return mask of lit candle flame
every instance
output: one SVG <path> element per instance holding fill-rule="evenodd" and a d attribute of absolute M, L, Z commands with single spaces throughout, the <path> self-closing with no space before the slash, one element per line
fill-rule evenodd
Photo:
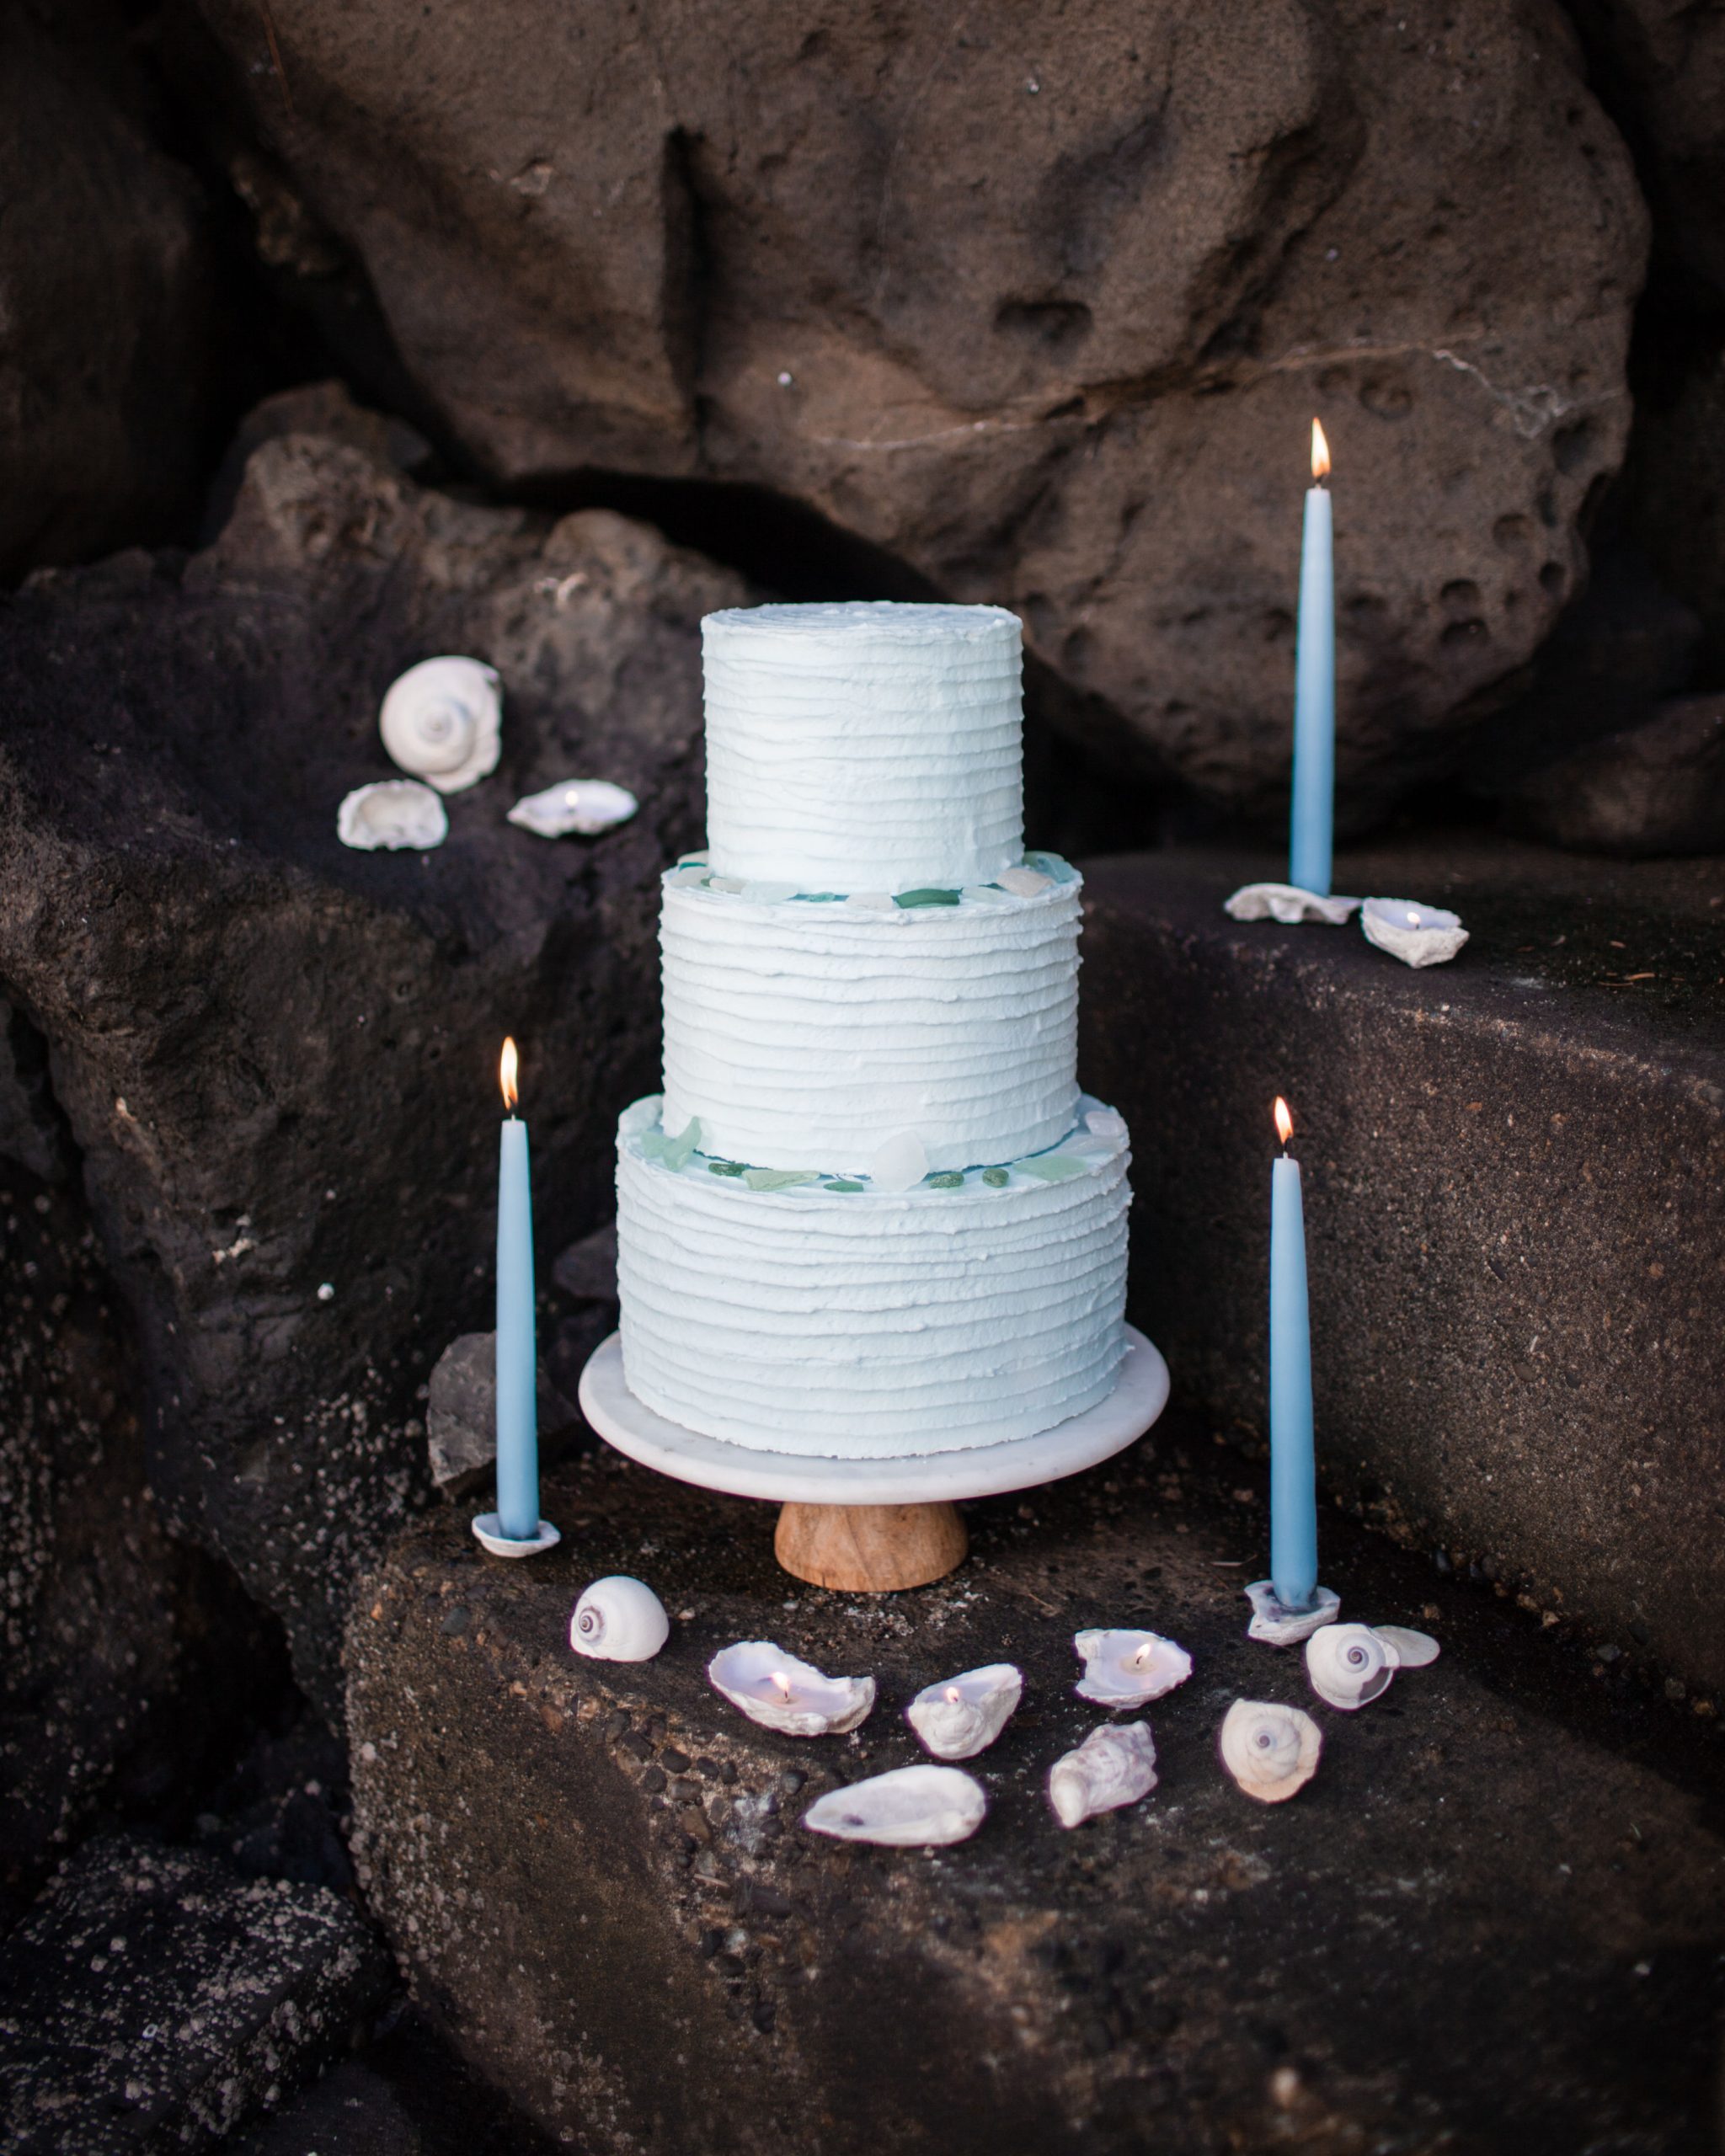
<path fill-rule="evenodd" d="M 962 1700 L 962 1694 L 959 1688 L 956 1685 L 948 1685 L 945 1690 L 945 1699 L 950 1704 L 960 1704 Z"/>
<path fill-rule="evenodd" d="M 516 1048 L 512 1038 L 506 1038 L 501 1053 L 499 1069 L 499 1082 L 505 1106 L 513 1113 L 518 1102 L 518 1058 Z"/>
<path fill-rule="evenodd" d="M 793 1688 L 792 1681 L 787 1673 L 781 1671 L 770 1672 L 771 1681 L 787 1701 L 791 1698 Z"/>
<path fill-rule="evenodd" d="M 1284 1149 L 1290 1141 L 1294 1126 L 1291 1115 L 1285 1100 L 1277 1096 L 1273 1110 L 1274 1123 L 1280 1141 Z"/>
<path fill-rule="evenodd" d="M 1135 1652 L 1131 1658 L 1132 1667 L 1142 1668 L 1151 1658 L 1153 1650 L 1151 1643 L 1146 1642 Z"/>
<path fill-rule="evenodd" d="M 1312 423 L 1311 451 L 1311 472 L 1315 483 L 1327 478 L 1331 471 L 1330 451 L 1326 436 L 1319 421 L 1315 417 Z"/>

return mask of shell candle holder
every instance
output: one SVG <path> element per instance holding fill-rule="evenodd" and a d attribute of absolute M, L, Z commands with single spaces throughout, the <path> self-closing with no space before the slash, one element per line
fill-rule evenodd
<path fill-rule="evenodd" d="M 1074 1648 L 1085 1663 L 1085 1674 L 1074 1689 L 1077 1696 L 1119 1710 L 1140 1706 L 1162 1696 L 1189 1678 L 1193 1666 L 1191 1656 L 1172 1641 L 1150 1631 L 1130 1630 L 1092 1630 L 1074 1635 Z"/>
<path fill-rule="evenodd" d="M 721 1650 L 708 1664 L 708 1676 L 714 1689 L 755 1722 L 783 1734 L 802 1737 L 846 1733 L 859 1726 L 873 1708 L 877 1684 L 872 1676 L 832 1678 L 770 1641 L 743 1641 Z"/>
<path fill-rule="evenodd" d="M 1303 1610 L 1290 1608 L 1277 1598 L 1273 1581 L 1266 1579 L 1247 1584 L 1243 1590 L 1253 1613 L 1247 1627 L 1248 1638 L 1275 1646 L 1295 1645 L 1307 1639 L 1321 1627 L 1335 1623 L 1340 1609 L 1340 1597 L 1332 1590 L 1321 1585 L 1314 1589 L 1311 1604 Z"/>
<path fill-rule="evenodd" d="M 1019 1703 L 1024 1681 L 1015 1665 L 1005 1663 L 982 1667 L 924 1689 L 905 1710 L 905 1717 L 927 1750 L 941 1759 L 958 1759 L 976 1755 L 993 1742 Z"/>
<path fill-rule="evenodd" d="M 1247 923 L 1268 919 L 1284 926 L 1314 921 L 1332 926 L 1343 926 L 1363 902 L 1359 899 L 1316 893 L 1290 883 L 1258 883 L 1239 888 L 1224 903 L 1224 910 L 1232 919 Z"/>
<path fill-rule="evenodd" d="M 1452 961 L 1470 939 L 1457 915 L 1449 910 L 1398 899 L 1370 898 L 1361 906 L 1361 927 L 1367 940 L 1411 967 L 1419 968 Z"/>

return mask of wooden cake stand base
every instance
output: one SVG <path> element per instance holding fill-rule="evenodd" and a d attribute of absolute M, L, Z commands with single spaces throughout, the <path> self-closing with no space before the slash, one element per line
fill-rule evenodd
<path fill-rule="evenodd" d="M 889 1592 L 929 1583 L 957 1568 L 969 1545 L 954 1501 L 1036 1486 L 1093 1466 L 1125 1449 L 1156 1421 L 1169 1396 L 1167 1368 L 1156 1348 L 1133 1327 L 1126 1327 L 1127 1348 L 1114 1393 L 1099 1405 L 1045 1432 L 954 1451 L 893 1459 L 830 1459 L 770 1451 L 700 1435 L 657 1415 L 628 1392 L 618 1335 L 612 1334 L 593 1353 L 579 1381 L 579 1405 L 589 1424 L 617 1450 L 642 1464 L 697 1486 L 781 1503 L 774 1551 L 787 1572 L 811 1583 L 846 1591 Z"/>

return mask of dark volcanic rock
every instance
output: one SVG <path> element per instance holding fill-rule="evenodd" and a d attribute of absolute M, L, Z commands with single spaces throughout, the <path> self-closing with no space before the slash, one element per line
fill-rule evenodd
<path fill-rule="evenodd" d="M 1603 1674 L 1571 1643 L 1326 1513 L 1323 1569 L 1352 1614 L 1435 1630 L 1445 1656 L 1357 1716 L 1323 1708 L 1306 1689 L 1300 1657 L 1247 1643 L 1239 1585 L 1263 1564 L 1265 1481 L 1179 1417 L 1119 1461 L 1075 1482 L 970 1508 L 972 1561 L 936 1588 L 868 1599 L 802 1588 L 771 1563 L 772 1510 L 690 1490 L 597 1453 L 553 1478 L 547 1499 L 566 1540 L 532 1567 L 496 1564 L 446 1517 L 404 1535 L 352 1620 L 349 1700 L 362 1877 L 418 1992 L 470 2057 L 560 2138 L 592 2150 L 734 2156 L 941 2150 L 947 2156 L 1196 2156 L 1281 2148 L 1507 2156 L 1592 2148 L 1642 2156 L 1705 2150 L 1725 1983 L 1725 1848 L 1704 1801 L 1718 1774 L 1719 1729 Z M 996 1746 L 967 1764 L 987 1789 L 991 1812 L 974 1841 L 938 1852 L 848 1848 L 805 1833 L 799 1816 L 825 1790 L 921 1757 L 900 1710 L 924 1683 L 1005 1656 L 1026 1672 L 1025 1700 Z M 1151 1709 L 1162 1780 L 1146 1803 L 1063 1833 L 1044 1796 L 1048 1766 L 1099 1719 L 1073 1692 L 1072 1630 L 1094 1622 L 1157 1625 L 1194 1652 L 1194 1678 Z M 799 1742 L 765 1732 L 722 1702 L 703 1674 L 719 1645 L 769 1636 L 828 1669 L 875 1673 L 880 1701 L 853 1737 Z M 1290 1805 L 1257 1806 L 1224 1776 L 1214 1749 L 1226 1707 L 1236 1694 L 1303 1703 L 1324 1728 L 1318 1776 Z M 565 1643 L 569 1604 L 587 1577 L 617 1569 L 644 1574 L 674 1615 L 667 1647 L 646 1665 L 585 1662 Z"/>
<path fill-rule="evenodd" d="M 5 608 L 0 645 L 0 982 L 40 1030 L 108 1253 L 139 1317 L 147 1383 L 149 1478 L 175 1521 L 227 1556 L 252 1592 L 284 1619 L 302 1679 L 331 1700 L 336 1630 L 349 1580 L 426 1481 L 419 1395 L 440 1352 L 487 1310 L 494 1228 L 497 1048 L 505 1032 L 521 1040 L 544 1258 L 608 1211 L 615 1113 L 653 1081 L 659 1020 L 654 932 L 660 867 L 700 830 L 698 616 L 747 595 L 739 582 L 614 515 L 491 511 L 424 490 L 365 451 L 302 432 L 259 448 L 220 538 L 188 562 L 126 555 L 90 572 L 43 574 Z M 380 694 L 405 664 L 451 649 L 489 659 L 507 684 L 504 763 L 493 778 L 450 801 L 451 839 L 432 854 L 356 855 L 335 840 L 335 808 L 348 788 L 389 773 L 374 727 Z M 599 841 L 542 841 L 505 822 L 515 796 L 573 773 L 617 779 L 641 796 L 641 814 Z"/>
<path fill-rule="evenodd" d="M 1235 924 L 1221 910 L 1231 889 L 1285 869 L 1275 860 L 1176 852 L 1087 864 L 1081 1061 L 1086 1084 L 1128 1116 L 1134 1138 L 1131 1312 L 1166 1353 L 1178 1388 L 1256 1439 L 1265 1431 L 1268 1188 L 1274 1096 L 1290 1100 L 1305 1175 L 1320 1476 L 1365 1515 L 1416 1545 L 1479 1563 L 1535 1602 L 1648 1644 L 1684 1680 L 1725 1689 L 1725 1550 L 1718 1508 L 1725 1477 L 1725 1340 L 1717 1315 L 1725 1261 L 1725 918 L 1714 867 L 1584 863 L 1542 847 L 1457 835 L 1338 857 L 1336 887 L 1437 902 L 1459 911 L 1473 939 L 1455 963 L 1415 974 L 1368 945 L 1358 930 Z"/>
<path fill-rule="evenodd" d="M 146 1473 L 136 1359 L 120 1299 L 97 1252 L 95 1235 L 76 1187 L 63 1177 L 50 1184 L 5 1154 L 13 1127 L 0 1140 L 0 1513 L 7 1537 L 0 1598 L 0 1925 L 20 1914 L 46 1870 L 102 1807 L 171 1812 L 186 1783 L 212 1765 L 243 1720 L 286 1675 L 285 1657 L 223 1565 L 166 1534 Z M 61 1168 L 64 1139 L 40 1094 L 38 1041 L 24 1057 L 0 1067 L 0 1096 L 10 1069 L 13 1091 L 40 1110 L 24 1121 L 25 1150 Z"/>
<path fill-rule="evenodd" d="M 109 65 L 99 72 L 71 29 L 79 10 L 12 6 L 0 11 L 0 583 L 39 563 L 73 560 L 140 537 L 163 536 L 195 513 L 205 451 L 203 407 L 210 376 L 211 262 L 203 207 L 190 174 L 154 147 L 112 77 L 119 40 L 104 40 Z"/>
<path fill-rule="evenodd" d="M 431 1371 L 426 1406 L 428 1460 L 434 1483 L 452 1499 L 467 1496 L 485 1481 L 495 1457 L 495 1331 L 462 1335 L 446 1350 Z M 542 1462 L 553 1456 L 547 1446 L 576 1416 L 578 1411 L 554 1388 L 542 1362 L 537 1372 L 537 1408 Z"/>
<path fill-rule="evenodd" d="M 118 1837 L 93 1844 L 67 1865 L 24 1926 L 9 1939 L 0 1981 L 0 2111 L 7 2149 L 19 2156 L 122 2156 L 122 2151 L 210 2148 L 259 2105 L 270 2105 L 344 2047 L 355 2022 L 379 2001 L 389 1977 L 387 1959 L 350 1901 L 319 1887 L 241 1880 L 207 1858 Z"/>
<path fill-rule="evenodd" d="M 244 110 L 307 211 L 364 263 L 405 366 L 462 446 L 511 488 L 601 473 L 741 481 L 792 497 L 956 598 L 1010 603 L 1113 761 L 1172 768 L 1225 801 L 1267 808 L 1286 784 L 1300 512 L 1311 416 L 1322 415 L 1338 456 L 1343 814 L 1359 816 L 1453 764 L 1473 720 L 1538 647 L 1585 567 L 1578 518 L 1625 442 L 1624 350 L 1644 254 L 1644 216 L 1622 144 L 1585 88 L 1570 32 L 1555 8 L 1283 1 L 1233 13 L 1089 0 L 1056 16 L 1024 0 L 975 16 L 829 4 L 630 12 L 526 0 L 501 40 L 484 10 L 425 11 L 416 0 L 305 0 L 269 27 L 252 0 L 196 0 L 232 65 L 230 88 L 206 93 L 215 134 Z"/>
<path fill-rule="evenodd" d="M 1509 795 L 1519 814 L 1535 831 L 1566 846 L 1632 857 L 1725 852 L 1725 693 L 1672 699 L 1642 723 L 1595 741 L 1527 776 Z"/>

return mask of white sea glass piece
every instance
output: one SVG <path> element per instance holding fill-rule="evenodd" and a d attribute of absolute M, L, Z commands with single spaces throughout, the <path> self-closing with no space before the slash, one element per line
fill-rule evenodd
<path fill-rule="evenodd" d="M 1412 967 L 1420 968 L 1453 960 L 1470 938 L 1457 915 L 1448 910 L 1403 899 L 1370 898 L 1362 902 L 1361 926 L 1367 940 Z"/>
<path fill-rule="evenodd" d="M 1311 921 L 1335 926 L 1343 925 L 1362 902 L 1359 899 L 1319 894 L 1285 883 L 1260 883 L 1241 887 L 1225 901 L 1225 910 L 1236 921 L 1252 921 L 1269 919 L 1285 926 Z"/>
<path fill-rule="evenodd" d="M 1023 1682 L 1021 1672 L 1009 1662 L 978 1668 L 924 1689 L 905 1710 L 906 1718 L 927 1750 L 940 1759 L 965 1758 L 980 1753 L 994 1742 L 1020 1701 Z"/>
<path fill-rule="evenodd" d="M 1388 1689 L 1397 1665 L 1395 1652 L 1365 1624 L 1349 1623 L 1325 1627 L 1306 1641 L 1305 1651 L 1307 1673 L 1315 1692 L 1330 1705 L 1350 1712 L 1380 1697 Z"/>
<path fill-rule="evenodd" d="M 1287 1705 L 1241 1699 L 1232 1703 L 1220 1728 L 1220 1748 L 1224 1765 L 1243 1791 L 1260 1801 L 1273 1804 L 1290 1799 L 1316 1773 L 1322 1747 L 1322 1734 L 1314 1721 L 1301 1710 Z"/>
<path fill-rule="evenodd" d="M 892 912 L 897 910 L 894 896 L 889 893 L 872 890 L 849 894 L 845 903 L 852 906 L 873 911 Z"/>
<path fill-rule="evenodd" d="M 401 675 L 385 693 L 378 722 L 384 747 L 396 765 L 445 794 L 465 789 L 495 769 L 500 755 L 501 690 L 499 674 L 489 665 L 468 657 L 440 656 L 424 660 Z"/>
<path fill-rule="evenodd" d="M 1302 1642 L 1322 1626 L 1335 1623 L 1339 1613 L 1340 1597 L 1332 1590 L 1321 1585 L 1315 1588 L 1311 1604 L 1305 1609 L 1292 1609 L 1283 1604 L 1276 1595 L 1273 1581 L 1268 1579 L 1249 1583 L 1243 1591 L 1254 1612 L 1248 1625 L 1248 1638 L 1279 1646 Z"/>
<path fill-rule="evenodd" d="M 621 1662 L 642 1662 L 651 1659 L 663 1646 L 669 1635 L 669 1618 L 657 1595 L 644 1582 L 628 1576 L 610 1576 L 593 1582 L 583 1592 L 573 1610 L 569 1634 L 572 1648 L 584 1657 Z"/>
<path fill-rule="evenodd" d="M 1049 1800 L 1062 1825 L 1071 1830 L 1094 1815 L 1136 1802 L 1156 1785 L 1156 1750 L 1148 1723 L 1105 1724 L 1091 1732 L 1080 1745 L 1057 1761 L 1049 1774 Z"/>
<path fill-rule="evenodd" d="M 1164 1695 L 1189 1678 L 1193 1666 L 1191 1656 L 1174 1642 L 1151 1631 L 1113 1629 L 1081 1630 L 1074 1636 L 1074 1648 L 1085 1663 L 1085 1674 L 1075 1688 L 1077 1696 L 1119 1710 L 1141 1705 Z"/>
<path fill-rule="evenodd" d="M 1436 1660 L 1441 1652 L 1438 1641 L 1423 1633 L 1403 1627 L 1385 1625 L 1371 1628 L 1381 1642 L 1391 1651 L 1399 1668 L 1411 1668 L 1426 1666 Z"/>
<path fill-rule="evenodd" d="M 430 787 L 414 779 L 373 782 L 350 792 L 341 803 L 338 815 L 338 835 L 342 844 L 355 850 L 428 850 L 442 843 L 449 832 L 447 817 L 440 798 Z"/>
<path fill-rule="evenodd" d="M 555 839 L 567 835 L 596 835 L 619 825 L 636 814 L 639 805 L 637 798 L 626 788 L 601 780 L 569 780 L 521 799 L 508 813 L 509 822 L 544 837 Z"/>
<path fill-rule="evenodd" d="M 751 880 L 744 883 L 740 895 L 746 900 L 757 904 L 775 905 L 783 903 L 798 896 L 799 886 L 793 881 Z"/>
<path fill-rule="evenodd" d="M 960 894 L 962 899 L 972 903 L 995 905 L 1006 905 L 1011 903 L 1011 894 L 998 887 L 990 884 L 970 884 L 962 888 Z"/>
<path fill-rule="evenodd" d="M 907 1191 L 921 1184 L 928 1171 L 927 1151 L 921 1139 L 915 1132 L 900 1132 L 884 1141 L 874 1153 L 869 1177 L 878 1189 L 896 1193 Z"/>
<path fill-rule="evenodd" d="M 804 1827 L 835 1838 L 894 1847 L 942 1846 L 967 1839 L 980 1826 L 987 1808 L 986 1793 L 974 1778 L 955 1768 L 919 1764 L 892 1770 L 821 1796 L 802 1817 Z"/>
<path fill-rule="evenodd" d="M 786 1735 L 804 1737 L 846 1732 L 859 1726 L 871 1710 L 876 1697 L 876 1682 L 872 1676 L 832 1678 L 768 1641 L 742 1641 L 721 1650 L 708 1664 L 708 1676 L 713 1687 L 754 1721 Z"/>
<path fill-rule="evenodd" d="M 1124 1138 L 1127 1134 L 1127 1126 L 1124 1118 L 1108 1107 L 1087 1111 L 1083 1118 L 1086 1128 L 1092 1135 L 1108 1138 Z"/>
<path fill-rule="evenodd" d="M 1038 870 L 1021 867 L 1006 869 L 995 880 L 1003 889 L 1017 897 L 1025 899 L 1033 897 L 1051 887 L 1054 879 Z"/>

